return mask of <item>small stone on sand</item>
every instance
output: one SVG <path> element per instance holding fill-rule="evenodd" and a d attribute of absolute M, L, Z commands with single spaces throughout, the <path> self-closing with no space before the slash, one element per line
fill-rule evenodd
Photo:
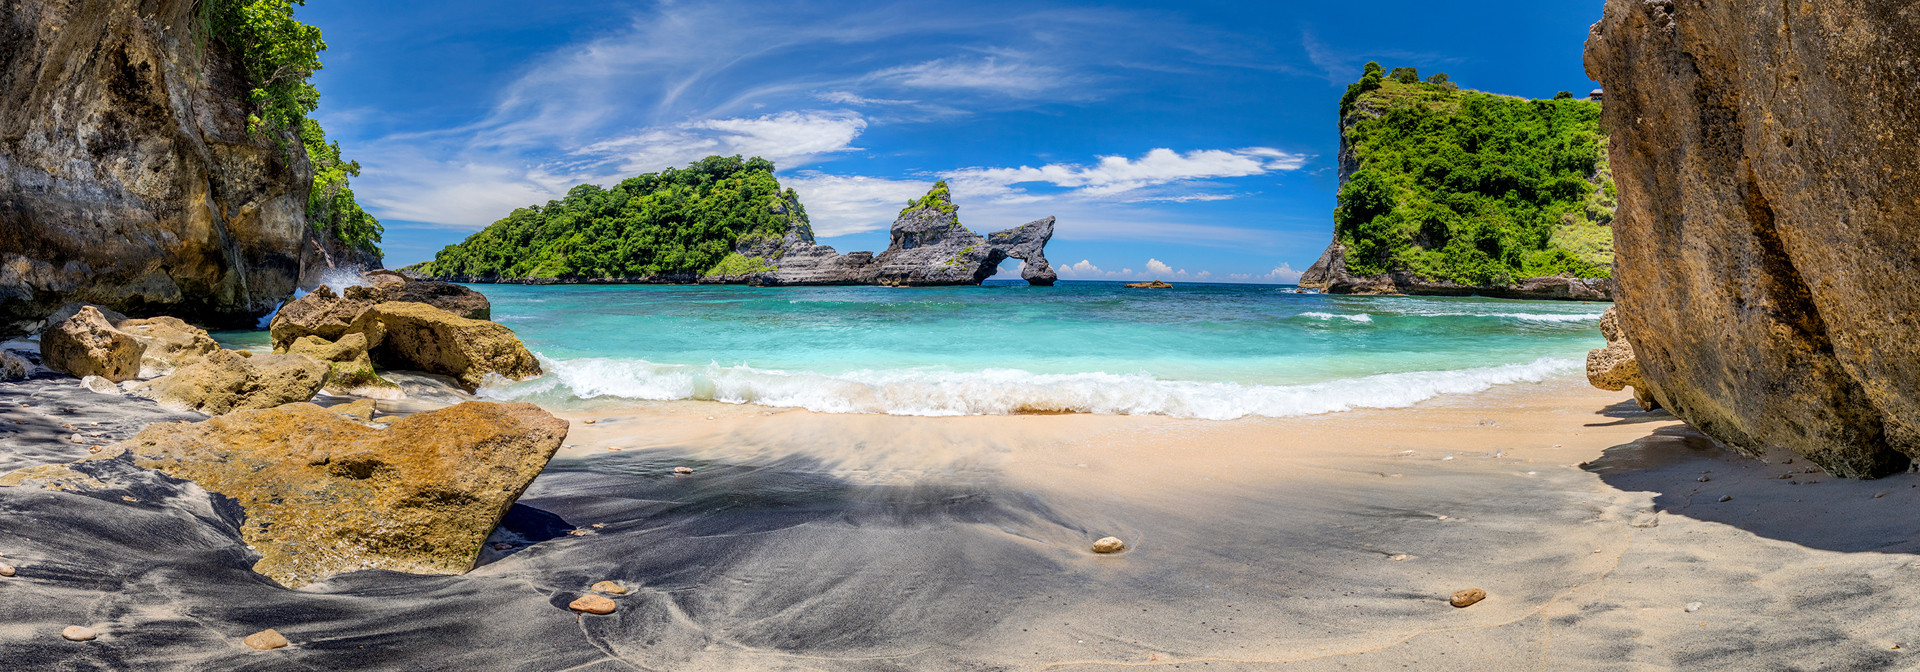
<path fill-rule="evenodd" d="M 596 421 L 592 419 L 588 419 L 583 421 L 584 424 L 595 424 Z"/>
<path fill-rule="evenodd" d="M 1720 502 L 1724 502 L 1731 501 L 1732 497 L 1729 495 L 1724 495 L 1717 500 Z"/>
<path fill-rule="evenodd" d="M 619 595 L 623 595 L 627 593 L 628 589 L 621 585 L 612 581 L 601 581 L 591 586 L 591 590 L 604 593 Z"/>
<path fill-rule="evenodd" d="M 289 644 L 288 640 L 274 629 L 267 629 L 244 638 L 244 643 L 251 648 L 258 650 L 270 650 L 284 647 Z"/>
<path fill-rule="evenodd" d="M 16 568 L 9 564 L 0 563 L 0 577 L 13 577 L 16 573 Z"/>
<path fill-rule="evenodd" d="M 691 474 L 695 472 L 692 468 L 683 466 L 681 467 L 677 467 L 673 470 L 677 474 Z"/>
<path fill-rule="evenodd" d="M 612 613 L 616 608 L 616 604 L 610 599 L 597 595 L 585 595 L 569 603 L 569 608 L 573 610 L 586 613 L 603 615 Z"/>
<path fill-rule="evenodd" d="M 1684 610 L 1685 612 L 1690 613 L 1697 612 L 1704 604 L 1700 602 L 1690 602 L 1685 605 Z"/>
<path fill-rule="evenodd" d="M 1398 555 L 1394 555 L 1389 558 L 1394 561 L 1404 561 L 1410 558 L 1405 554 L 1400 554 Z"/>
<path fill-rule="evenodd" d="M 598 523 L 596 523 L 591 525 L 591 527 L 598 529 L 604 528 L 604 524 Z"/>
<path fill-rule="evenodd" d="M 1698 477 L 1697 482 L 1709 482 L 1711 479 L 1707 476 L 1702 476 Z"/>
<path fill-rule="evenodd" d="M 1114 537 L 1105 537 L 1098 540 L 1091 546 L 1094 553 L 1108 554 L 1122 551 L 1126 547 L 1123 541 Z"/>
<path fill-rule="evenodd" d="M 1485 599 L 1488 596 L 1484 590 L 1475 588 L 1458 591 L 1451 596 L 1449 602 L 1453 607 L 1460 608 L 1468 607 Z"/>
<path fill-rule="evenodd" d="M 65 628 L 61 632 L 61 636 L 66 639 L 72 641 L 81 642 L 94 640 L 98 634 L 92 629 L 80 626 L 70 626 Z"/>
<path fill-rule="evenodd" d="M 504 543 L 497 543 L 493 545 L 494 550 L 503 551 L 511 549 L 511 545 Z"/>

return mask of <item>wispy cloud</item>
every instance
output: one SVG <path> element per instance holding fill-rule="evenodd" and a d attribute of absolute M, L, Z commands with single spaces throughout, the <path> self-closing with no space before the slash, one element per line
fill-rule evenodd
<path fill-rule="evenodd" d="M 1059 88 L 1066 80 L 1066 76 L 1057 68 L 1016 61 L 1004 61 L 991 56 L 977 59 L 947 58 L 880 70 L 866 76 L 867 80 L 894 83 L 903 86 L 927 89 L 973 89 L 1014 94 L 1029 94 Z"/>
<path fill-rule="evenodd" d="M 942 173 L 951 183 L 970 192 L 1009 202 L 1042 200 L 1047 197 L 1029 193 L 1016 185 L 1036 183 L 1069 189 L 1083 197 L 1112 197 L 1149 187 L 1201 179 L 1239 177 L 1297 170 L 1306 164 L 1307 156 L 1264 147 L 1253 147 L 1235 150 L 1194 150 L 1182 154 L 1166 148 L 1153 149 L 1137 160 L 1121 156 L 1104 156 L 1091 166 L 1056 163 L 1037 167 L 1021 166 L 1017 168 L 966 168 Z M 1153 196 L 1150 200 L 1216 200 L 1220 197 L 1190 196 Z"/>

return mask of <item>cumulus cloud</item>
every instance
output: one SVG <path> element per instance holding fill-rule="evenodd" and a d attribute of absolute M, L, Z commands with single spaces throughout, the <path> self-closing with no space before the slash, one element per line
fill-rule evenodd
<path fill-rule="evenodd" d="M 805 207 L 816 236 L 829 237 L 888 228 L 905 202 L 920 197 L 931 187 L 930 181 L 896 180 L 871 177 L 831 175 L 815 171 L 802 171 L 795 175 L 782 178 L 782 183 L 795 189 Z"/>
<path fill-rule="evenodd" d="M 1130 267 L 1115 271 L 1106 271 L 1084 259 L 1077 263 L 1056 268 L 1056 272 L 1061 278 L 1075 280 L 1175 280 L 1199 282 L 1213 281 L 1214 274 L 1204 270 L 1192 274 L 1184 269 L 1176 269 L 1161 261 L 1150 258 L 1145 265 L 1145 271 L 1136 271 Z"/>
<path fill-rule="evenodd" d="M 1291 269 L 1290 264 L 1282 263 L 1267 274 L 1229 274 L 1225 279 L 1232 282 L 1238 282 L 1264 284 L 1297 284 L 1303 272 Z"/>
<path fill-rule="evenodd" d="M 1157 186 L 1203 179 L 1238 177 L 1297 170 L 1306 164 L 1307 156 L 1265 147 L 1252 147 L 1234 150 L 1193 150 L 1182 154 L 1166 148 L 1152 149 L 1137 160 L 1121 156 L 1102 156 L 1093 166 L 1057 163 L 1038 167 L 996 168 L 975 167 L 949 171 L 942 174 L 958 189 L 1008 202 L 1032 201 L 1046 198 L 1014 185 L 1041 183 L 1072 190 L 1075 195 L 1092 198 L 1110 197 Z M 1150 196 L 1137 200 L 1219 200 L 1228 196 Z"/>

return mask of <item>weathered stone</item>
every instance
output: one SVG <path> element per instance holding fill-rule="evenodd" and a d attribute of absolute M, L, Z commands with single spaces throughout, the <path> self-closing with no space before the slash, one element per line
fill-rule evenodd
<path fill-rule="evenodd" d="M 177 410 L 192 410 L 217 415 L 239 410 L 270 408 L 293 402 L 309 400 L 319 392 L 329 373 L 328 364 L 303 355 L 257 355 L 244 351 L 220 350 L 207 356 L 201 361 L 181 368 L 171 375 L 138 384 L 131 391 L 136 395 L 152 398 L 165 407 Z"/>
<path fill-rule="evenodd" d="M 354 333 L 365 334 L 376 362 L 388 368 L 416 370 L 452 376 L 468 391 L 475 391 L 488 373 L 516 380 L 542 375 L 540 364 L 508 327 L 493 322 L 463 318 L 426 304 L 397 302 L 379 304 L 365 311 L 350 328 Z"/>
<path fill-rule="evenodd" d="M 123 390 L 115 383 L 99 376 L 87 376 L 81 379 L 81 386 L 93 392 L 101 394 L 123 394 Z"/>
<path fill-rule="evenodd" d="M 44 327 L 35 331 L 42 333 L 53 326 L 72 318 L 83 308 L 91 306 L 101 313 L 108 323 L 113 324 L 127 320 L 127 316 L 121 313 L 97 304 L 82 302 L 73 302 L 61 306 L 55 310 L 46 318 Z"/>
<path fill-rule="evenodd" d="M 36 486 L 46 489 L 60 491 L 80 489 L 102 489 L 107 486 L 93 477 L 74 471 L 64 464 L 52 464 L 27 467 L 0 476 L 0 487 Z"/>
<path fill-rule="evenodd" d="M 1130 283 L 1123 286 L 1127 288 L 1170 288 L 1174 285 L 1158 280 L 1146 282 Z"/>
<path fill-rule="evenodd" d="M 5 563 L 0 563 L 0 577 L 12 577 L 16 575 L 17 569 L 12 565 Z"/>
<path fill-rule="evenodd" d="M 693 468 L 682 466 L 674 467 L 674 473 L 684 475 L 695 473 L 694 472 Z"/>
<path fill-rule="evenodd" d="M 198 361 L 220 348 L 217 342 L 205 331 L 176 318 L 163 316 L 154 318 L 125 320 L 114 323 L 115 328 L 132 336 L 145 346 L 140 362 L 138 378 L 147 379 L 169 374 L 178 368 Z"/>
<path fill-rule="evenodd" d="M 1586 371 L 1590 384 L 1600 389 L 1612 391 L 1619 391 L 1629 386 L 1633 387 L 1635 400 L 1642 409 L 1650 411 L 1660 407 L 1651 386 L 1642 376 L 1630 342 L 1626 340 L 1618 325 L 1617 307 L 1610 307 L 1603 315 L 1600 321 L 1600 329 L 1607 340 L 1606 348 L 1590 350 L 1586 363 Z"/>
<path fill-rule="evenodd" d="M 247 513 L 241 536 L 263 556 L 255 570 L 291 587 L 343 572 L 375 568 L 414 573 L 455 574 L 470 570 L 486 537 L 556 451 L 568 425 L 531 404 L 467 402 L 446 409 L 411 415 L 384 429 L 368 427 L 306 402 L 269 409 L 240 411 L 194 424 L 152 424 L 131 439 L 108 447 L 111 454 L 129 453 L 135 464 L 191 481 L 237 501 Z M 332 452 L 326 465 L 309 464 L 315 449 Z"/>
<path fill-rule="evenodd" d="M 374 303 L 342 298 L 329 287 L 323 285 L 306 294 L 283 305 L 275 315 L 269 326 L 274 349 L 283 352 L 295 341 L 305 336 L 315 336 L 330 342 L 339 340 L 359 316 Z"/>
<path fill-rule="evenodd" d="M 370 421 L 376 409 L 376 405 L 373 399 L 361 399 L 349 403 L 329 407 L 335 413 L 362 422 Z"/>
<path fill-rule="evenodd" d="M 601 581 L 591 586 L 591 590 L 610 594 L 623 595 L 628 593 L 628 589 L 618 583 L 611 581 Z"/>
<path fill-rule="evenodd" d="M 1902 471 L 1920 452 L 1920 271 L 1920 88 L 1920 14 L 1872 0 L 1785 3 L 1754 0 L 1610 0 L 1586 43 L 1586 71 L 1606 88 L 1603 123 L 1611 132 L 1610 163 L 1621 198 L 1614 225 L 1620 321 L 1643 376 L 1658 390 L 1661 404 L 1704 434 L 1751 454 L 1787 447 L 1840 476 L 1871 477 Z"/>
<path fill-rule="evenodd" d="M 78 377 L 99 376 L 115 382 L 134 379 L 140 371 L 140 363 L 146 347 L 140 340 L 113 327 L 99 310 L 91 306 L 84 306 L 71 318 L 50 327 L 41 335 L 42 360 L 49 368 Z"/>
<path fill-rule="evenodd" d="M 1602 301 L 1613 301 L 1614 283 L 1608 279 L 1580 278 L 1569 276 L 1545 276 L 1515 279 L 1510 285 L 1466 285 L 1444 280 L 1431 280 L 1405 270 L 1398 270 L 1374 276 L 1357 276 L 1349 272 L 1346 262 L 1346 247 L 1337 242 L 1332 243 L 1298 280 L 1298 287 L 1318 289 L 1330 294 L 1391 294 L 1453 296 L 1477 295 L 1497 298 Z"/>
<path fill-rule="evenodd" d="M 1488 596 L 1484 590 L 1475 588 L 1476 589 L 1466 589 L 1458 591 L 1451 595 L 1449 602 L 1452 606 L 1458 608 L 1466 608 L 1483 600 Z"/>
<path fill-rule="evenodd" d="M 603 615 L 613 613 L 617 607 L 615 602 L 603 596 L 588 594 L 580 597 L 569 604 L 569 608 L 575 611 L 591 614 Z"/>
<path fill-rule="evenodd" d="M 287 349 L 288 354 L 303 354 L 329 363 L 330 372 L 323 388 L 330 394 L 358 396 L 383 399 L 399 399 L 406 396 L 398 385 L 381 376 L 375 371 L 369 351 L 366 333 L 343 334 L 337 342 L 330 342 L 317 336 L 303 336 L 293 342 Z"/>
<path fill-rule="evenodd" d="M 23 332 L 62 304 L 83 299 L 126 310 L 175 315 L 201 324 L 248 326 L 284 298 L 307 276 L 325 270 L 324 256 L 346 266 L 379 263 L 375 251 L 349 251 L 305 223 L 311 173 L 296 137 L 292 140 L 249 129 L 249 89 L 236 50 L 210 49 L 195 29 L 203 24 L 202 3 L 188 0 L 103 0 L 85 3 L 15 0 L 0 12 L 0 148 L 0 288 L 0 337 Z"/>
<path fill-rule="evenodd" d="M 1105 537 L 1096 541 L 1092 546 L 1093 552 L 1104 554 L 1116 553 L 1124 550 L 1125 545 L 1123 541 L 1115 537 Z"/>
<path fill-rule="evenodd" d="M 482 293 L 460 285 L 430 280 L 415 281 L 395 272 L 381 270 L 363 274 L 369 285 L 348 287 L 342 292 L 346 299 L 374 304 L 393 302 L 424 303 L 468 319 L 490 320 L 490 303 Z"/>
<path fill-rule="evenodd" d="M 17 380 L 27 377 L 32 367 L 25 359 L 8 351 L 0 350 L 0 381 L 8 381 Z"/>
<path fill-rule="evenodd" d="M 243 641 L 249 647 L 258 650 L 271 650 L 288 646 L 288 640 L 274 629 L 267 629 L 245 637 Z"/>
<path fill-rule="evenodd" d="M 1058 280 L 1057 275 L 1044 256 L 1044 248 L 1053 233 L 1055 218 L 1050 216 L 1012 229 L 992 233 L 987 236 L 989 244 L 1002 251 L 1007 258 L 1019 259 L 1025 262 L 1021 271 L 1021 277 L 1032 285 L 1041 286 L 1051 286 Z"/>
<path fill-rule="evenodd" d="M 79 626 L 68 626 L 61 631 L 61 636 L 65 639 L 78 642 L 91 641 L 97 638 L 97 632 L 90 628 Z"/>

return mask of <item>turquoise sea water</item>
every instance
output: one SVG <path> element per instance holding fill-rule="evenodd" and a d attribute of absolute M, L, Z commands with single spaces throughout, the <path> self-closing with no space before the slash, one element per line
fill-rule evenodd
<path fill-rule="evenodd" d="M 902 289 L 877 287 L 757 288 L 726 286 L 473 286 L 492 300 L 494 319 L 512 328 L 541 359 L 549 375 L 529 381 L 487 386 L 482 396 L 568 407 L 605 401 L 697 399 L 838 412 L 946 415 L 1073 411 L 1217 418 L 1300 415 L 1366 407 L 1403 406 L 1442 394 L 1474 393 L 1496 384 L 1535 381 L 1579 371 L 1586 349 L 1604 345 L 1595 325 L 1606 304 L 1455 298 L 1326 296 L 1273 286 L 1184 284 L 1169 290 L 1124 289 L 1119 283 L 1065 282 L 1050 288 L 998 282 L 976 287 Z"/>

